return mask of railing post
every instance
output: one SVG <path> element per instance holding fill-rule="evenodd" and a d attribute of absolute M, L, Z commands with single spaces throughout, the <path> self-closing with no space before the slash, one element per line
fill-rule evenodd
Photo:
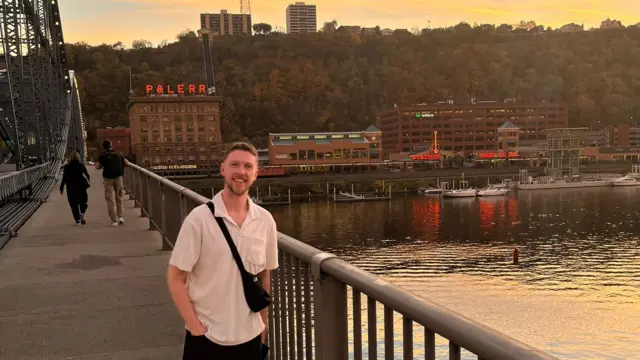
<path fill-rule="evenodd" d="M 153 207 L 153 201 L 154 203 L 153 196 L 151 187 L 151 183 L 155 181 L 156 180 L 149 179 L 149 177 L 147 177 L 147 196 L 148 206 L 147 213 L 149 221 L 149 229 L 150 231 L 157 230 L 157 228 L 154 224 L 153 219 L 155 215 L 155 213 Z"/>
<path fill-rule="evenodd" d="M 160 231 L 162 239 L 162 250 L 172 250 L 168 244 L 168 239 L 166 235 L 167 230 L 166 211 L 166 206 L 165 187 L 161 181 L 159 184 L 161 195 L 161 222 L 160 227 L 161 227 Z"/>
<path fill-rule="evenodd" d="M 140 178 L 140 172 L 136 170 L 132 177 L 132 190 L 134 202 L 134 208 L 140 208 L 141 195 L 140 194 L 140 184 L 139 186 Z"/>
<path fill-rule="evenodd" d="M 322 272 L 321 267 L 323 262 L 337 256 L 327 253 L 318 253 L 311 260 L 311 268 L 314 279 L 314 318 L 316 333 L 316 359 L 321 360 L 344 360 L 348 359 L 348 321 L 346 284 L 331 277 Z"/>

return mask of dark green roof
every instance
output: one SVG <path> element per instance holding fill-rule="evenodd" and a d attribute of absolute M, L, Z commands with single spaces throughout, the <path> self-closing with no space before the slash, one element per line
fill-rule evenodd
<path fill-rule="evenodd" d="M 519 127 L 508 121 L 499 127 L 499 129 L 508 129 L 510 128 L 515 129 L 519 129 Z"/>
<path fill-rule="evenodd" d="M 377 126 L 371 125 L 364 131 L 367 132 L 380 132 L 381 130 L 376 127 Z"/>

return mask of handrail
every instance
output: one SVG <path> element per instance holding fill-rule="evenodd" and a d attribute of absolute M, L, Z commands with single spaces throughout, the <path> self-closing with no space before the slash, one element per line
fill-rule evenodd
<path fill-rule="evenodd" d="M 435 341 L 435 334 L 448 339 L 449 358 L 460 360 L 462 348 L 472 352 L 483 360 L 550 360 L 556 358 L 439 305 L 416 296 L 336 257 L 279 232 L 278 236 L 279 268 L 272 273 L 272 289 L 273 304 L 270 309 L 269 340 L 272 349 L 270 359 L 302 359 L 306 353 L 306 359 L 345 360 L 349 357 L 349 327 L 353 333 L 352 346 L 355 359 L 363 359 L 363 349 L 369 351 L 369 358 L 375 358 L 378 350 L 376 309 L 378 302 L 384 306 L 384 350 L 386 359 L 395 358 L 393 312 L 403 315 L 402 349 L 405 359 L 413 359 L 414 323 L 424 327 L 424 351 L 427 359 L 435 359 L 436 350 L 444 347 Z M 193 191 L 132 163 L 125 171 L 125 187 L 137 206 L 141 208 L 141 216 L 149 218 L 150 230 L 157 230 L 162 234 L 164 250 L 171 249 L 183 220 L 191 209 L 210 200 Z M 367 297 L 368 332 L 363 332 L 361 293 Z M 367 333 L 368 348 L 363 346 L 363 333 Z M 349 297 L 352 302 L 352 319 L 348 314 Z"/>
<path fill-rule="evenodd" d="M 31 185 L 42 177 L 47 171 L 50 163 L 43 164 L 28 168 L 0 177 L 0 203 L 15 195 L 15 194 Z"/>

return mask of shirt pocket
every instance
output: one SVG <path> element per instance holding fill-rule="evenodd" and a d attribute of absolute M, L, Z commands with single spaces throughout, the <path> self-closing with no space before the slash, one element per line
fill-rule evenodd
<path fill-rule="evenodd" d="M 244 253 L 246 254 L 243 260 L 248 271 L 254 274 L 256 274 L 264 269 L 266 265 L 266 238 L 261 236 L 248 236 L 244 239 L 246 240 L 244 246 L 245 250 Z"/>

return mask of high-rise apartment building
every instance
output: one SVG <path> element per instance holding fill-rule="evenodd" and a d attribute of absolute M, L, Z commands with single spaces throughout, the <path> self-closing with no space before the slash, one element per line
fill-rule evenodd
<path fill-rule="evenodd" d="M 288 6 L 286 10 L 287 32 L 289 34 L 311 33 L 315 33 L 317 30 L 316 5 L 308 5 L 303 2 L 297 2 Z"/>
<path fill-rule="evenodd" d="M 252 34 L 251 14 L 229 14 L 226 10 L 222 10 L 219 14 L 206 13 L 200 15 L 201 23 L 201 28 L 209 29 L 216 35 L 220 36 L 225 35 Z"/>

